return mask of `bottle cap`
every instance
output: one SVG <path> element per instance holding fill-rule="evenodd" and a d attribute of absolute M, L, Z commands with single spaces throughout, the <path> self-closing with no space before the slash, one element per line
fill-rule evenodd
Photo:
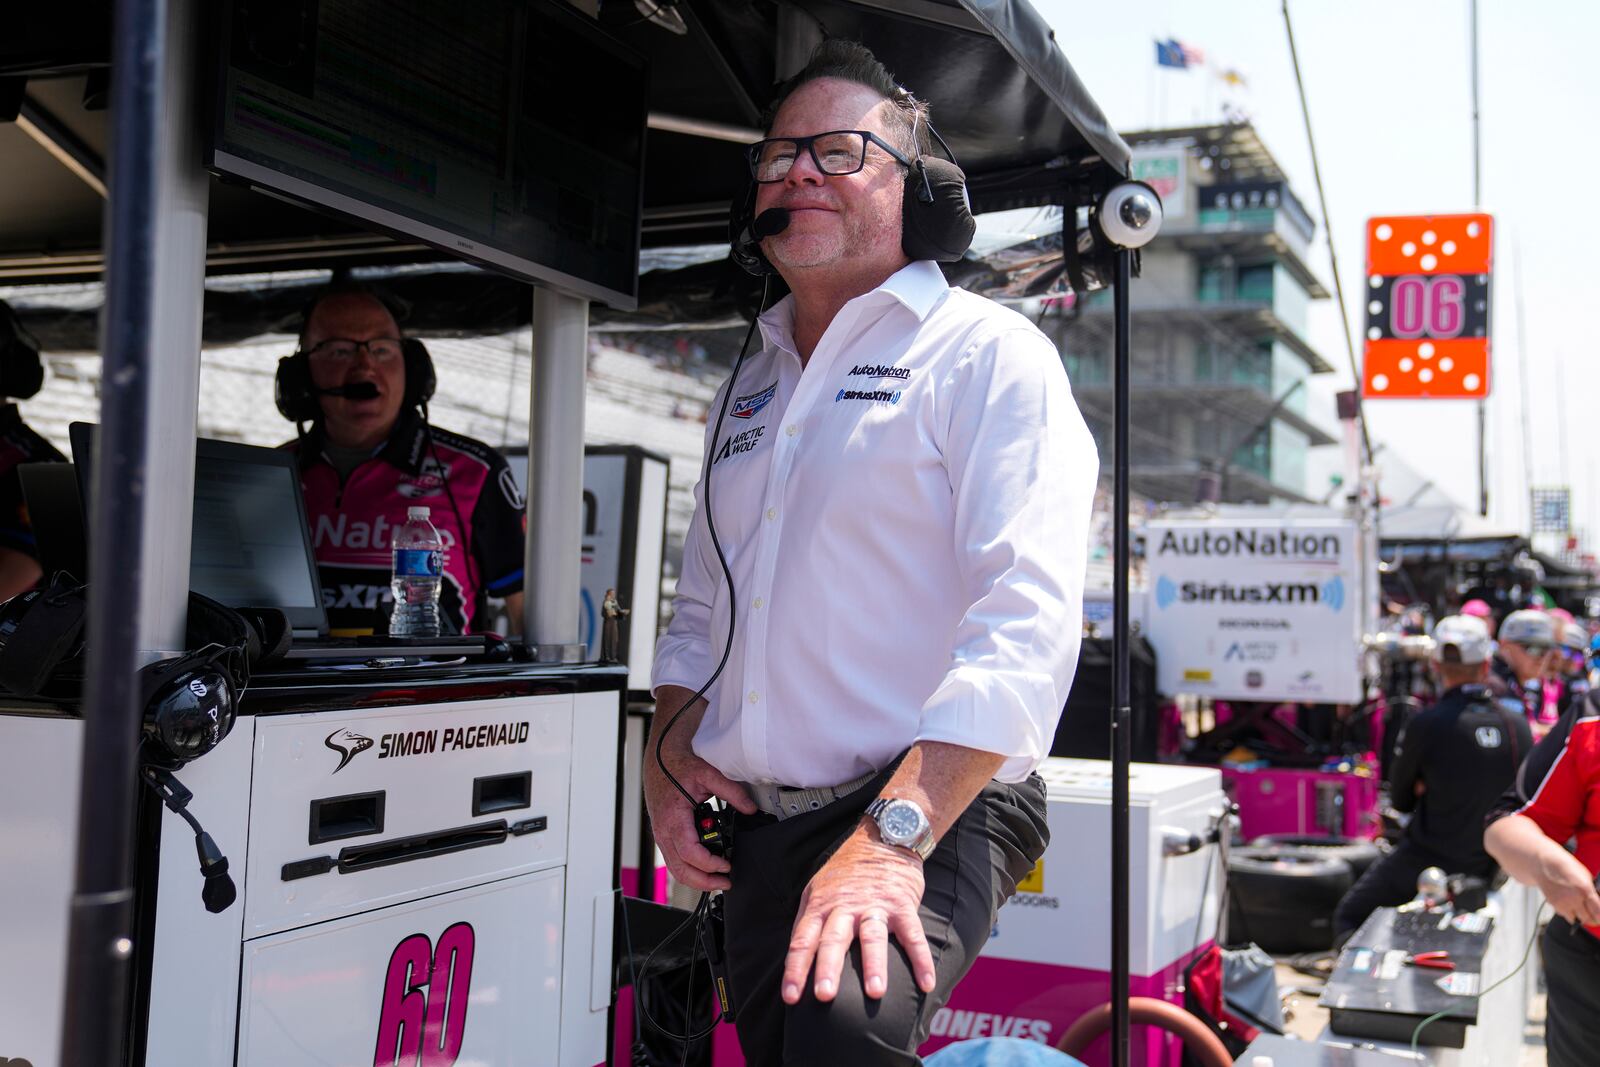
<path fill-rule="evenodd" d="M 409 506 L 407 512 L 408 520 L 429 519 L 431 512 L 430 507 L 426 506 Z"/>

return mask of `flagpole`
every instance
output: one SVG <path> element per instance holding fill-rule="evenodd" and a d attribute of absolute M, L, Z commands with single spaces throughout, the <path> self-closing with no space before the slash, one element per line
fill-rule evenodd
<path fill-rule="evenodd" d="M 1478 7 L 1477 0 L 1469 0 L 1470 20 L 1470 54 L 1473 159 L 1472 163 L 1474 211 L 1482 210 L 1480 115 Z M 1486 435 L 1487 411 L 1487 396 L 1477 401 L 1479 508 L 1480 516 L 1487 517 L 1489 513 L 1488 462 Z"/>

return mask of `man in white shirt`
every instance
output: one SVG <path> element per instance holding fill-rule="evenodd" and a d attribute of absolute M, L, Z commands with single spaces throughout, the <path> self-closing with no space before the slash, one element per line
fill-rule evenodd
<path fill-rule="evenodd" d="M 712 521 L 733 578 L 731 593 L 707 527 L 704 477 L 686 544 L 673 621 L 658 647 L 654 680 L 660 758 L 695 801 L 715 795 L 734 806 L 731 864 L 698 843 L 689 803 L 651 758 L 644 783 L 653 826 L 673 876 L 686 886 L 726 892 L 728 966 L 743 1052 L 752 1064 L 913 1065 L 931 1019 L 986 941 L 997 911 L 1047 843 L 1043 786 L 1033 769 L 1048 752 L 1077 662 L 1089 521 L 1099 461 L 1053 345 L 1022 316 L 947 285 L 933 261 L 912 261 L 902 249 L 902 200 L 909 164 L 926 151 L 925 110 L 858 44 L 828 41 L 783 92 L 765 140 L 750 153 L 757 212 L 787 208 L 790 224 L 760 246 L 793 293 L 760 317 L 764 344 L 730 383 L 729 417 L 707 437 Z M 715 686 L 660 739 L 659 731 L 711 676 L 722 656 L 731 615 L 737 623 L 727 665 Z"/>

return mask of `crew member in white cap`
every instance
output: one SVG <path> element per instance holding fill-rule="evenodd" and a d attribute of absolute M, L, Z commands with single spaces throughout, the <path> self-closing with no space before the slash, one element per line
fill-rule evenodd
<path fill-rule="evenodd" d="M 1532 748 L 1531 729 L 1519 705 L 1493 695 L 1486 684 L 1493 645 L 1483 619 L 1457 614 L 1443 619 L 1435 626 L 1432 664 L 1443 692 L 1438 702 L 1417 715 L 1405 728 L 1390 775 L 1390 801 L 1401 813 L 1412 813 L 1403 839 L 1390 854 L 1373 864 L 1338 904 L 1334 924 L 1336 937 L 1342 939 L 1361 925 L 1376 907 L 1403 905 L 1415 896 L 1418 873 L 1434 865 L 1450 873 L 1489 877 L 1496 867 L 1482 844 L 1482 820 L 1512 781 L 1519 764 Z"/>

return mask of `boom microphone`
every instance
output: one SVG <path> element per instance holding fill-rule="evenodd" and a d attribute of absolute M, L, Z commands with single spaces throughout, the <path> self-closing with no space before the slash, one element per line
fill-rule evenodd
<path fill-rule="evenodd" d="M 339 397 L 354 400 L 371 400 L 379 397 L 378 387 L 372 381 L 360 381 L 340 386 L 314 390 L 320 395 Z"/>
<path fill-rule="evenodd" d="M 757 216 L 752 225 L 752 235 L 758 241 L 778 234 L 784 231 L 790 223 L 791 215 L 789 210 L 781 207 L 769 208 Z"/>

